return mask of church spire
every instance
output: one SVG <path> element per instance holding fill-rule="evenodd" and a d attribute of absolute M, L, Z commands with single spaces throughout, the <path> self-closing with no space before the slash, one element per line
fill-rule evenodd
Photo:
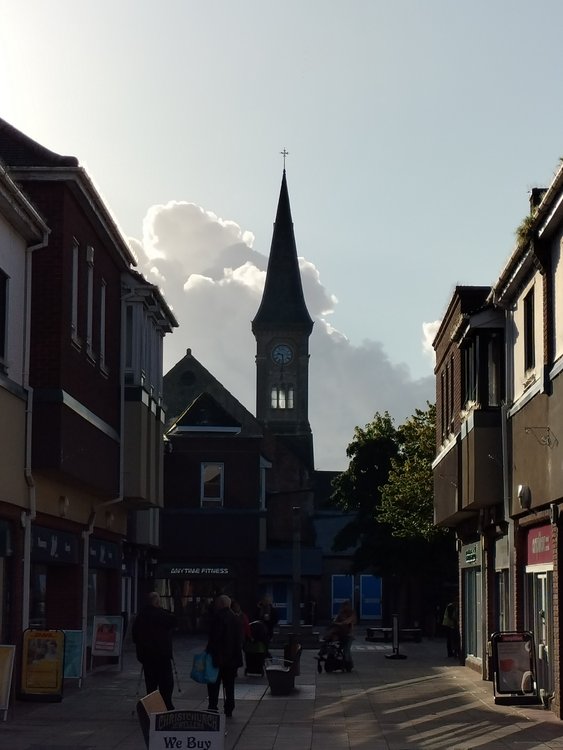
<path fill-rule="evenodd" d="M 259 309 L 252 323 L 252 332 L 281 326 L 287 329 L 304 331 L 310 333 L 313 327 L 313 322 L 308 312 L 304 297 L 299 267 L 290 206 L 285 167 L 284 168 L 274 228 L 263 295 Z"/>

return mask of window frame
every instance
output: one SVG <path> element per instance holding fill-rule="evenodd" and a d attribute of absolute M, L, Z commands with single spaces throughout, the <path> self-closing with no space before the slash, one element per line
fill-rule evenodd
<path fill-rule="evenodd" d="M 536 361 L 535 352 L 535 309 L 534 288 L 533 286 L 523 298 L 523 317 L 524 351 L 524 369 L 526 374 L 535 368 Z"/>
<path fill-rule="evenodd" d="M 295 390 L 293 384 L 285 384 L 273 384 L 270 390 L 270 407 L 274 410 L 286 411 L 295 409 Z"/>
<path fill-rule="evenodd" d="M 8 345 L 9 325 L 8 327 L 9 313 L 9 296 L 10 276 L 0 267 L 0 371 L 7 372 Z"/>
<path fill-rule="evenodd" d="M 200 503 L 201 507 L 223 507 L 224 501 L 224 463 L 220 461 L 202 461 L 200 465 Z M 210 480 L 206 480 L 205 475 L 207 470 L 212 467 L 217 467 L 219 478 L 218 494 L 206 494 L 206 488 L 213 486 Z"/>

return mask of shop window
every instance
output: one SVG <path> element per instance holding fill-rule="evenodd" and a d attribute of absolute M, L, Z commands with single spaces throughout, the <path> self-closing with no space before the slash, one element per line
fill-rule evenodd
<path fill-rule="evenodd" d="M 468 568 L 463 571 L 464 576 L 463 631 L 466 654 L 478 658 L 482 658 L 482 608 L 481 585 L 481 572 L 480 568 Z"/>
<path fill-rule="evenodd" d="M 29 623 L 30 627 L 35 628 L 43 628 L 47 627 L 46 614 L 47 580 L 47 565 L 34 563 L 31 567 L 30 596 Z"/>
<path fill-rule="evenodd" d="M 223 463 L 206 462 L 201 464 L 201 505 L 208 507 L 216 506 L 221 507 L 223 504 L 224 478 L 224 467 Z"/>

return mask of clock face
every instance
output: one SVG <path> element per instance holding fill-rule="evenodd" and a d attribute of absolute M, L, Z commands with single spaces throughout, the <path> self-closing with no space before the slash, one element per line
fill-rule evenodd
<path fill-rule="evenodd" d="M 278 344 L 272 351 L 272 359 L 275 363 L 280 365 L 287 364 L 292 360 L 293 356 L 293 352 L 290 346 L 286 344 Z"/>

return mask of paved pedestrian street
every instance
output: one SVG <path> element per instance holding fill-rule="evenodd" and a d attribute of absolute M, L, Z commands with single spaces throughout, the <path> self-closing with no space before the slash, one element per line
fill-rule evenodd
<path fill-rule="evenodd" d="M 303 651 L 295 692 L 289 697 L 273 697 L 263 677 L 238 677 L 234 716 L 226 721 L 225 750 L 507 750 L 563 750 L 563 723 L 540 706 L 494 706 L 492 684 L 481 680 L 478 674 L 446 658 L 443 640 L 401 644 L 400 651 L 407 659 L 387 659 L 392 652 L 391 644 L 363 642 L 359 637 L 352 650 L 356 669 L 350 673 L 317 673 L 316 649 Z M 134 709 L 143 690 L 139 680 L 140 669 L 129 646 L 124 656 L 122 670 L 110 669 L 87 676 L 81 688 L 69 686 L 61 703 L 14 703 L 6 722 L 0 723 L 0 749 L 14 750 L 141 750 L 145 747 Z M 174 655 L 179 679 L 173 699 L 177 708 L 206 709 L 206 688 L 189 680 L 192 655 L 205 644 L 200 640 L 176 639 Z"/>

